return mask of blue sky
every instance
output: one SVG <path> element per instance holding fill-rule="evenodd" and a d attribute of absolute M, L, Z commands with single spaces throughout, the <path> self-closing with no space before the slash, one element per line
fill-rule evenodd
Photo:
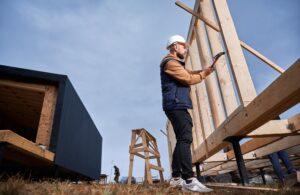
<path fill-rule="evenodd" d="M 168 37 L 174 34 L 179 34 L 187 36 L 191 15 L 175 5 L 175 1 L 148 0 L 126 0 L 122 1 L 112 0 L 70 0 L 50 1 L 18 0 L 0 0 L 0 64 L 68 75 L 78 93 L 103 137 L 102 173 L 112 175 L 112 165 L 120 166 L 121 176 L 128 174 L 129 159 L 128 148 L 130 143 L 131 129 L 144 127 L 157 138 L 159 148 L 162 155 L 162 164 L 166 171 L 164 175 L 169 176 L 169 164 L 166 137 L 158 130 L 165 129 L 166 118 L 161 108 L 161 97 L 159 71 L 159 62 L 166 53 L 165 47 Z M 228 0 L 229 5 L 240 39 L 248 44 L 285 69 L 300 57 L 300 34 L 299 13 L 300 1 L 296 0 L 242 0 L 238 1 Z M 258 94 L 280 75 L 257 59 L 244 51 Z M 134 176 L 144 176 L 144 162 L 138 158 L 134 163 Z M 300 112 L 300 104 L 282 116 L 287 117 Z M 183 0 L 181 2 L 193 8 L 195 1 Z"/>

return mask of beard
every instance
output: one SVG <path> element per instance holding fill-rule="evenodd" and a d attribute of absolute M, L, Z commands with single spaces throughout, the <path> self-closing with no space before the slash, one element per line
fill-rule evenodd
<path fill-rule="evenodd" d="M 184 58 L 185 60 L 185 54 L 181 54 L 177 53 L 176 54 L 178 58 L 183 60 Z"/>

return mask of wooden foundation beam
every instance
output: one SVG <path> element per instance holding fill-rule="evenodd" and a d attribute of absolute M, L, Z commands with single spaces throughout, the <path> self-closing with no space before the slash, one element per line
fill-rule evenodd
<path fill-rule="evenodd" d="M 51 152 L 47 150 L 41 148 L 34 143 L 17 134 L 10 130 L 0 130 L 0 142 L 4 142 L 12 145 L 19 150 L 23 151 L 40 159 L 48 161 L 54 161 L 54 153 Z"/>
<path fill-rule="evenodd" d="M 249 133 L 244 137 L 277 137 L 281 136 L 280 137 L 292 135 L 298 135 L 298 133 L 296 132 L 300 130 L 299 126 L 297 129 L 294 125 L 294 123 L 288 122 L 290 121 L 286 119 L 284 120 L 272 120 L 258 128 L 250 133 Z M 295 121 L 296 123 L 299 121 Z"/>

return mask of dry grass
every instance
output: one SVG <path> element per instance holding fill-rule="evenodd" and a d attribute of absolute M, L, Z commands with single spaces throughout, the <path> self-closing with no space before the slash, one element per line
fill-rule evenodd
<path fill-rule="evenodd" d="M 19 177 L 13 177 L 5 181 L 0 182 L 0 195 L 64 195 L 80 195 L 84 194 L 95 195 L 142 195 L 162 195 L 166 194 L 179 195 L 183 195 L 200 194 L 198 193 L 189 193 L 183 192 L 179 189 L 170 188 L 168 184 L 146 185 L 131 185 L 133 186 L 111 184 L 103 185 L 96 183 L 92 182 L 88 183 L 84 182 L 79 184 L 77 184 L 70 182 L 62 182 L 54 180 L 44 181 L 34 181 L 24 180 Z M 277 193 L 273 192 L 267 192 L 252 190 L 229 189 L 227 188 L 214 188 L 214 192 L 208 194 L 210 194 L 241 195 L 275 194 L 299 194 L 299 191 L 291 190 L 283 190 Z"/>

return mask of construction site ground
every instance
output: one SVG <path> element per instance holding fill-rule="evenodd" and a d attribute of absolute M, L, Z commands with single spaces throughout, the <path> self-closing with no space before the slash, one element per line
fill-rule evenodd
<path fill-rule="evenodd" d="M 80 195 L 84 194 L 95 195 L 126 195 L 124 194 L 137 195 L 143 194 L 148 195 L 162 195 L 166 194 L 179 195 L 202 194 L 200 193 L 194 193 L 184 192 L 180 189 L 176 188 L 171 188 L 167 183 L 163 184 L 155 184 L 151 185 L 135 184 L 130 186 L 126 185 L 112 184 L 100 184 L 97 182 L 81 182 L 77 183 L 65 181 L 52 180 L 44 181 L 34 181 L 26 180 L 19 178 L 15 177 L 9 179 L 5 181 L 0 182 L 0 194 L 11 195 L 25 195 L 29 194 L 42 195 L 76 195 L 76 194 Z M 244 194 L 242 195 L 275 194 L 300 194 L 300 187 L 285 188 L 275 191 L 279 187 L 275 185 L 272 186 L 265 187 L 264 186 L 265 190 L 254 190 L 240 189 L 224 187 L 212 187 L 214 191 L 206 194 L 226 194 L 231 195 L 238 194 L 236 195 Z M 262 186 L 254 186 L 258 188 Z"/>

